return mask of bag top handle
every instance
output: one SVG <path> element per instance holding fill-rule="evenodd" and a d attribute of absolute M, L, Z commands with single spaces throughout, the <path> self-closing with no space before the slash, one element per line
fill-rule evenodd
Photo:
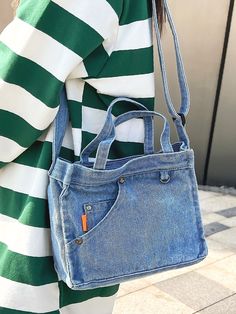
<path fill-rule="evenodd" d="M 111 145 L 116 138 L 115 127 L 124 122 L 131 119 L 140 117 L 144 118 L 157 116 L 163 119 L 164 124 L 160 138 L 161 149 L 163 153 L 170 153 L 174 152 L 173 148 L 170 141 L 170 128 L 168 120 L 161 114 L 154 111 L 134 110 L 122 114 L 117 117 L 114 122 L 114 126 L 111 133 L 107 138 L 100 142 L 96 153 L 96 157 L 95 161 L 93 165 L 93 169 L 100 169 L 105 170 L 108 156 Z M 149 140 L 153 139 L 153 132 L 146 135 L 149 139 Z M 144 120 L 146 126 L 149 122 L 149 120 Z"/>
<path fill-rule="evenodd" d="M 105 122 L 101 130 L 96 136 L 82 151 L 80 155 L 80 159 L 81 163 L 88 163 L 89 161 L 89 157 L 92 152 L 96 150 L 99 144 L 102 140 L 107 138 L 110 134 L 114 127 L 113 121 L 112 118 L 112 110 L 114 106 L 117 102 L 124 101 L 135 104 L 136 106 L 137 107 L 143 110 L 147 110 L 149 109 L 142 104 L 137 101 L 134 100 L 126 97 L 116 97 L 110 104 L 107 110 L 107 114 L 106 117 Z M 151 140 L 149 134 L 153 134 L 154 128 L 153 121 L 151 116 L 147 116 L 149 117 L 146 117 L 145 129 L 144 144 L 144 152 L 147 153 L 154 153 L 154 143 L 152 139 Z"/>

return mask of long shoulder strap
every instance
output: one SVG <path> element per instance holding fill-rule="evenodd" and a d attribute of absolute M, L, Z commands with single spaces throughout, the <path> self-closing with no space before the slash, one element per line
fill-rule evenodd
<path fill-rule="evenodd" d="M 170 11 L 167 0 L 163 0 L 164 2 L 164 6 L 173 36 L 175 49 L 178 78 L 181 96 L 181 104 L 179 112 L 177 113 L 172 102 L 168 86 L 168 82 L 167 77 L 164 56 L 162 46 L 160 33 L 158 25 L 158 21 L 156 7 L 156 1 L 152 0 L 153 18 L 157 42 L 158 51 L 161 70 L 164 92 L 165 99 L 167 106 L 168 110 L 174 121 L 178 121 L 181 119 L 182 124 L 185 125 L 185 118 L 188 113 L 190 105 L 190 97 L 189 90 L 185 73 L 183 62 L 181 55 L 178 37 L 172 17 Z"/>

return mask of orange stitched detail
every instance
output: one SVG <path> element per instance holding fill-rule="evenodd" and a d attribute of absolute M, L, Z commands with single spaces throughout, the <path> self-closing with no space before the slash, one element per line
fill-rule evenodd
<path fill-rule="evenodd" d="M 82 214 L 81 218 L 82 220 L 82 229 L 84 232 L 88 231 L 87 224 L 87 215 L 86 214 Z"/>

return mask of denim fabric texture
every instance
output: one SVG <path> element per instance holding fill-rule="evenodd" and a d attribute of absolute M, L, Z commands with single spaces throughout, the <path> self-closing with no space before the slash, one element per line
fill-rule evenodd
<path fill-rule="evenodd" d="M 190 106 L 189 94 L 176 32 L 166 0 L 164 3 L 174 39 L 181 96 L 181 105 L 179 113 L 175 111 L 169 93 L 164 60 L 158 27 L 154 0 L 153 1 L 153 16 L 156 33 L 166 103 L 177 130 L 179 141 L 172 144 L 170 140 L 170 128 L 168 120 L 161 114 L 155 111 L 149 111 L 143 104 L 125 97 L 117 97 L 112 101 L 107 110 L 106 120 L 99 134 L 82 150 L 79 161 L 73 163 L 60 157 L 59 154 L 68 119 L 67 101 L 65 88 L 62 89 L 60 107 L 56 117 L 53 138 L 53 159 L 49 172 L 48 198 L 54 265 L 60 280 L 64 281 L 71 289 L 80 290 L 108 286 L 159 272 L 191 265 L 202 261 L 208 254 L 199 205 L 198 188 L 194 163 L 194 151 L 190 147 L 190 143 L 181 116 L 186 116 Z M 108 160 L 109 150 L 116 137 L 116 126 L 133 118 L 142 118 L 144 122 L 144 154 L 112 160 Z M 154 152 L 154 129 L 153 124 L 154 116 L 163 119 L 163 128 L 160 138 L 161 150 Z M 112 108 L 121 101 L 131 102 L 138 108 L 112 118 Z M 87 231 L 82 228 L 82 214 L 87 216 Z M 96 150 L 96 157 L 94 162 L 89 161 L 89 155 Z"/>

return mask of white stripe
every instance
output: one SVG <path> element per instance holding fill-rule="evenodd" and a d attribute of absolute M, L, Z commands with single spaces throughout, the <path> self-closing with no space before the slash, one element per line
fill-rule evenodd
<path fill-rule="evenodd" d="M 62 147 L 67 148 L 73 150 L 73 144 L 72 131 L 71 122 L 69 122 L 68 126 L 67 124 L 65 135 L 63 139 L 62 146 Z M 53 138 L 53 133 L 54 123 L 55 122 L 51 123 L 47 130 L 38 138 L 38 140 L 44 142 L 44 141 L 51 142 L 52 144 Z"/>
<path fill-rule="evenodd" d="M 67 79 L 65 83 L 66 87 L 67 95 L 68 100 L 72 100 L 80 102 L 82 102 L 83 98 L 83 94 L 85 85 L 85 82 L 81 79 L 77 78 L 79 79 L 68 80 Z M 80 105 L 79 103 L 78 105 Z"/>
<path fill-rule="evenodd" d="M 48 183 L 48 177 L 47 170 L 11 162 L 11 163 L 3 167 L 0 171 L 0 186 L 11 189 L 18 192 L 26 194 L 31 196 L 40 198 L 47 199 L 46 187 Z M 70 121 L 67 127 L 64 138 L 63 137 L 62 147 L 67 148 L 73 150 L 74 146 L 72 134 L 71 124 Z M 37 139 L 42 142 L 47 141 L 52 143 L 53 137 L 53 123 L 51 123 L 49 128 Z M 1 139 L 0 136 L 0 148 L 1 146 L 1 142 L 4 148 L 3 152 L 5 152 L 8 142 Z M 5 157 L 12 157 L 8 149 Z M 1 152 L 1 160 L 2 158 L 2 150 Z"/>
<path fill-rule="evenodd" d="M 12 161 L 26 150 L 27 148 L 21 146 L 14 141 L 5 137 L 0 136 L 0 161 L 3 162 L 10 162 Z M 72 150 L 74 149 L 73 142 L 71 125 L 70 121 L 67 127 L 64 138 L 63 137 L 62 147 L 67 148 Z M 47 141 L 52 143 L 53 137 L 53 124 L 52 122 L 49 126 L 41 135 L 37 140 L 42 142 Z M 1 177 L 2 173 L 0 169 L 0 171 L 0 180 L 1 182 Z"/>
<path fill-rule="evenodd" d="M 48 182 L 48 175 L 46 170 L 28 166 L 15 163 L 11 162 L 1 169 L 0 170 L 0 186 L 10 189 L 14 191 L 30 195 L 30 196 L 35 197 L 46 199 L 47 197 L 46 190 Z"/>
<path fill-rule="evenodd" d="M 48 126 L 54 118 L 57 112 L 58 108 L 51 108 L 46 105 L 23 88 L 17 85 L 8 83 L 0 79 L 0 109 L 2 109 L 13 113 L 17 115 L 23 119 L 33 127 L 39 130 L 43 130 L 48 127 Z"/>
<path fill-rule="evenodd" d="M 63 0 L 51 0 L 60 6 L 64 9 L 83 21 L 87 24 L 97 32 L 105 39 L 111 37 L 117 32 L 118 26 L 118 17 L 117 15 L 109 3 L 105 0 L 76 0 L 78 1 L 70 0 L 65 1 Z"/>
<path fill-rule="evenodd" d="M 71 72 L 67 77 L 66 80 L 76 79 L 78 78 L 87 77 L 88 75 L 88 73 L 83 62 L 82 62 L 78 64 Z"/>
<path fill-rule="evenodd" d="M 144 139 L 144 120 L 142 119 L 133 118 L 122 123 L 116 127 L 115 132 L 116 130 L 116 140 L 126 142 L 136 142 L 143 143 Z M 82 120 L 82 130 L 90 133 L 97 134 L 100 132 L 104 124 L 108 112 L 101 110 L 84 106 L 82 108 L 83 119 Z M 114 120 L 114 115 L 112 115 L 112 116 Z"/>
<path fill-rule="evenodd" d="M 17 282 L 4 278 L 0 276 L 0 285 L 1 289 L 0 298 L 0 307 L 3 307 L 20 311 L 32 312 L 37 313 L 42 313 L 54 311 L 58 310 L 59 298 L 59 291 L 57 283 L 48 284 L 41 286 L 33 286 Z"/>
<path fill-rule="evenodd" d="M 114 51 L 119 50 L 127 50 L 143 48 L 152 46 L 152 19 L 151 18 L 144 20 L 140 21 L 136 21 L 128 24 L 119 26 L 118 35 L 117 40 L 115 44 Z"/>
<path fill-rule="evenodd" d="M 143 74 L 124 76 L 111 77 L 95 79 L 83 79 L 90 84 L 95 88 L 96 88 L 98 93 L 114 96 L 123 96 L 137 98 L 146 98 L 155 96 L 155 77 L 153 72 L 148 74 Z"/>
<path fill-rule="evenodd" d="M 13 160 L 23 152 L 27 149 L 23 147 L 19 145 L 19 144 L 12 140 L 2 136 L 0 136 L 0 161 L 3 162 L 9 162 Z"/>
<path fill-rule="evenodd" d="M 116 292 L 114 295 L 107 297 L 95 297 L 82 302 L 81 303 L 73 304 L 68 305 L 60 309 L 60 313 L 63 314 L 77 314 L 81 313 L 86 314 L 86 313 L 93 314 L 110 314 L 112 313 L 117 294 Z"/>
<path fill-rule="evenodd" d="M 17 54 L 29 59 L 38 64 L 54 75 L 58 80 L 64 81 L 68 75 L 77 64 L 82 61 L 82 58 L 72 51 L 45 33 L 35 28 L 29 24 L 16 17 L 8 25 L 1 34 L 0 39 L 1 41 Z"/>
<path fill-rule="evenodd" d="M 116 140 L 126 142 L 132 142 L 143 143 L 144 141 L 144 120 L 142 119 L 133 118 L 121 124 L 116 127 Z"/>
<path fill-rule="evenodd" d="M 0 214 L 0 241 L 7 245 L 10 250 L 17 253 L 28 256 L 39 257 L 52 256 L 52 252 L 50 238 L 50 228 L 42 228 L 34 227 L 22 224 L 16 219 Z"/>
<path fill-rule="evenodd" d="M 73 128 L 72 131 L 74 146 L 74 154 L 77 156 L 79 156 L 81 151 L 82 137 L 82 132 L 80 128 Z"/>
<path fill-rule="evenodd" d="M 99 133 L 105 121 L 106 115 L 106 111 L 88 107 L 86 106 L 82 106 L 82 130 L 90 133 L 97 134 Z M 112 115 L 113 117 L 114 119 L 114 115 Z"/>

